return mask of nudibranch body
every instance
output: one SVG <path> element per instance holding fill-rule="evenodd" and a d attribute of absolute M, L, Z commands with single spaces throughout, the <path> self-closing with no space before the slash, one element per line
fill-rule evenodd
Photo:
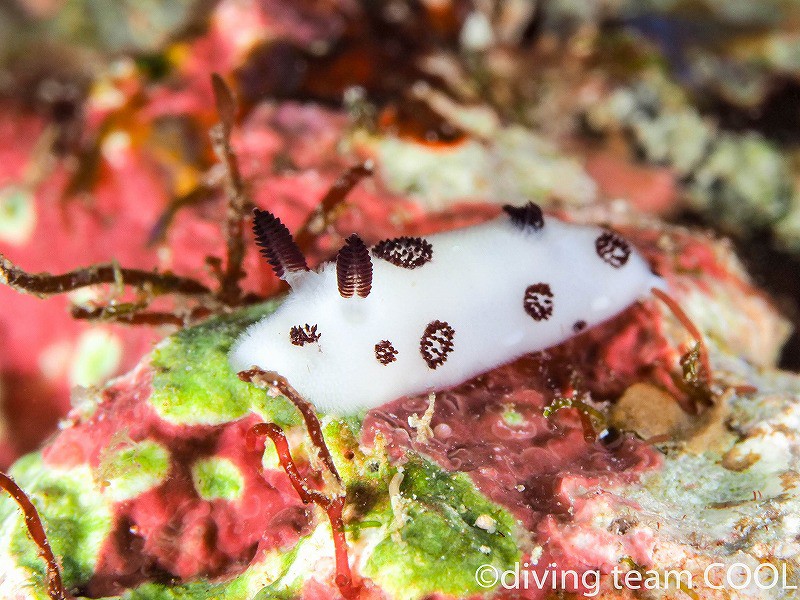
<path fill-rule="evenodd" d="M 618 234 L 598 227 L 570 224 L 544 215 L 535 204 L 505 208 L 505 214 L 485 224 L 419 238 L 404 237 L 382 241 L 369 250 L 357 236 L 351 236 L 335 260 L 311 272 L 284 226 L 268 212 L 256 211 L 256 238 L 276 272 L 294 288 L 276 312 L 248 328 L 235 344 L 229 356 L 232 367 L 238 371 L 255 367 L 279 373 L 319 410 L 341 414 L 352 414 L 403 396 L 446 389 L 531 352 L 550 347 L 612 317 L 665 283 L 652 273 L 647 262 Z"/>

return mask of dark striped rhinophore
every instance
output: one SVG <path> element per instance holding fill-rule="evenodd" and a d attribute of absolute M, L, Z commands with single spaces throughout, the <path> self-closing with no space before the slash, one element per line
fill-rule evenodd
<path fill-rule="evenodd" d="M 612 231 L 607 231 L 598 236 L 595 242 L 596 251 L 599 257 L 614 268 L 619 268 L 625 265 L 629 258 L 631 253 L 631 249 L 629 243 L 624 239 Z"/>
<path fill-rule="evenodd" d="M 543 213 L 540 207 L 532 202 L 528 202 L 525 206 L 520 206 L 504 205 L 503 209 L 509 216 L 514 225 L 523 230 L 529 229 L 534 231 L 538 231 L 544 227 L 544 220 Z"/>
<path fill-rule="evenodd" d="M 545 283 L 537 283 L 527 287 L 524 294 L 523 303 L 524 310 L 536 321 L 548 320 L 552 316 L 553 308 L 553 294 L 549 285 Z"/>
<path fill-rule="evenodd" d="M 404 236 L 396 238 L 384 240 L 375 245 L 372 250 L 374 255 L 391 263 L 399 267 L 410 269 L 421 267 L 432 259 L 433 255 L 433 246 L 425 239 L 418 237 L 408 237 Z"/>
<path fill-rule="evenodd" d="M 347 239 L 345 244 L 340 250 L 336 258 L 337 281 L 340 295 L 345 298 L 350 298 L 355 294 L 365 299 L 371 291 L 373 268 L 368 248 L 357 235 L 353 234 Z"/>
<path fill-rule="evenodd" d="M 320 338 L 322 334 L 317 332 L 317 325 L 312 325 L 307 324 L 300 326 L 294 326 L 290 329 L 289 336 L 292 344 L 298 346 L 303 346 L 308 343 L 316 343 Z"/>
<path fill-rule="evenodd" d="M 254 218 L 253 228 L 256 239 L 256 243 L 261 249 L 262 255 L 266 257 L 276 275 L 284 280 L 287 273 L 302 271 L 309 271 L 305 258 L 286 227 L 280 220 L 269 212 L 255 208 L 253 212 Z"/>
<path fill-rule="evenodd" d="M 374 346 L 376 359 L 383 365 L 387 365 L 397 360 L 396 357 L 398 353 L 389 340 L 382 340 Z"/>
<path fill-rule="evenodd" d="M 423 358 L 430 369 L 435 369 L 444 364 L 454 348 L 454 341 L 455 331 L 447 322 L 436 320 L 429 323 L 424 331 L 420 341 L 420 351 Z"/>

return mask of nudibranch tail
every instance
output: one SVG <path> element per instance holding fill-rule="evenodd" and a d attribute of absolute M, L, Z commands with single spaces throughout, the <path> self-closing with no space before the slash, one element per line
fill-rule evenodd
<path fill-rule="evenodd" d="M 268 261 L 276 275 L 280 278 L 286 280 L 288 274 L 298 272 L 309 271 L 307 264 L 303 254 L 293 239 L 291 234 L 284 224 L 279 219 L 269 212 L 255 208 L 253 212 L 254 218 L 253 228 L 256 238 L 256 243 L 261 249 L 261 253 Z"/>
<path fill-rule="evenodd" d="M 366 298 L 371 291 L 373 270 L 369 249 L 357 234 L 353 234 L 346 240 L 346 244 L 340 250 L 336 259 L 337 282 L 340 295 L 344 298 L 350 298 L 355 294 L 362 298 Z"/>

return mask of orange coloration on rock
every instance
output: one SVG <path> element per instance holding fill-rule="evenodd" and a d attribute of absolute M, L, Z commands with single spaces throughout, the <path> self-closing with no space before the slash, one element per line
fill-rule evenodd
<path fill-rule="evenodd" d="M 638 210 L 644 213 L 666 214 L 674 208 L 678 192 L 678 186 L 675 173 L 669 169 L 650 166 L 636 165 L 611 153 L 598 153 L 590 155 L 586 163 L 586 171 L 594 179 L 603 195 L 609 198 L 625 198 Z"/>

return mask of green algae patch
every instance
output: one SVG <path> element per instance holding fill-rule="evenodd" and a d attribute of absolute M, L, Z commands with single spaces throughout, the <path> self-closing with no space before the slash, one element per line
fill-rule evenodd
<path fill-rule="evenodd" d="M 151 440 L 145 440 L 138 443 L 131 443 L 119 449 L 113 449 L 105 454 L 97 471 L 97 476 L 105 486 L 105 492 L 116 502 L 131 499 L 161 484 L 166 478 L 169 472 L 170 460 L 169 451 L 161 445 Z"/>
<path fill-rule="evenodd" d="M 250 588 L 253 600 L 294 600 L 300 597 L 300 591 L 303 585 L 314 573 L 314 566 L 321 556 L 329 556 L 332 551 L 331 531 L 327 524 L 319 524 L 311 534 L 300 539 L 290 551 L 284 553 L 272 552 L 267 555 L 266 559 L 250 577 Z"/>
<path fill-rule="evenodd" d="M 11 473 L 18 485 L 24 489 L 39 512 L 55 556 L 60 558 L 63 578 L 67 587 L 78 586 L 88 581 L 94 571 L 101 546 L 110 532 L 112 520 L 110 504 L 96 487 L 89 466 L 83 466 L 67 469 L 57 469 L 44 466 L 40 453 L 28 455 L 18 460 L 12 468 Z M 38 554 L 38 549 L 29 536 L 18 507 L 10 498 L 0 498 L 0 545 L 7 547 L 19 566 L 30 571 L 34 589 L 45 597 L 46 581 L 45 563 Z"/>
<path fill-rule="evenodd" d="M 153 372 L 151 403 L 162 418 L 173 423 L 192 425 L 218 425 L 243 417 L 252 410 L 262 415 L 265 419 L 285 427 L 300 423 L 299 415 L 289 401 L 281 397 L 267 397 L 264 391 L 241 381 L 229 366 L 227 355 L 238 335 L 250 325 L 273 312 L 278 306 L 278 302 L 268 302 L 220 317 L 214 318 L 198 326 L 182 330 L 166 339 L 154 349 L 150 359 Z"/>
<path fill-rule="evenodd" d="M 351 481 L 357 481 L 363 478 L 366 474 L 363 468 L 364 453 L 359 449 L 359 437 L 361 429 L 361 417 L 337 417 L 326 415 L 322 420 L 323 433 L 328 448 L 340 474 L 346 485 Z"/>
<path fill-rule="evenodd" d="M 240 498 L 244 488 L 244 479 L 239 469 L 232 461 L 222 458 L 209 458 L 196 461 L 192 467 L 192 477 L 195 489 L 202 498 L 209 501 L 214 499 L 235 500 Z"/>
<path fill-rule="evenodd" d="M 230 582 L 214 583 L 205 581 L 193 582 L 172 587 L 166 587 L 161 584 L 146 584 L 124 594 L 121 598 L 125 600 L 249 600 L 250 596 L 248 595 L 244 576 Z"/>
<path fill-rule="evenodd" d="M 412 600 L 437 592 L 458 596 L 488 591 L 476 583 L 476 571 L 481 565 L 489 564 L 501 571 L 510 568 L 521 556 L 515 538 L 515 520 L 506 510 L 490 501 L 478 491 L 466 475 L 448 473 L 430 462 L 414 459 L 404 466 L 404 477 L 399 489 L 401 497 L 393 504 L 402 507 L 401 528 L 394 535 L 388 534 L 376 545 L 364 568 L 364 573 L 397 598 Z"/>

